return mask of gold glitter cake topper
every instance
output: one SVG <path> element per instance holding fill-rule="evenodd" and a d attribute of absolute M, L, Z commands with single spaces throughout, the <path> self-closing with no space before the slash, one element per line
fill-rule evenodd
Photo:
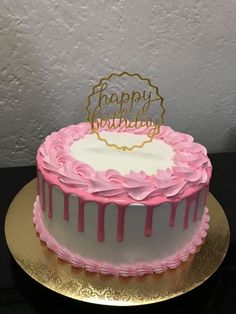
<path fill-rule="evenodd" d="M 113 73 L 108 77 L 102 78 L 98 85 L 93 86 L 92 92 L 87 98 L 86 109 L 88 113 L 88 118 L 87 118 L 91 125 L 91 130 L 96 134 L 98 139 L 104 142 L 107 146 L 126 151 L 130 151 L 134 149 L 143 147 L 146 143 L 150 143 L 160 130 L 160 126 L 164 123 L 164 115 L 165 111 L 163 97 L 159 94 L 158 87 L 154 86 L 149 79 L 143 78 L 140 74 L 136 73 L 120 72 L 122 73 Z M 116 143 L 110 143 L 100 132 L 105 128 L 111 130 L 121 128 L 123 130 L 133 128 L 138 129 L 143 127 L 147 127 L 147 131 L 146 133 L 147 139 L 137 144 L 129 146 L 119 145 Z M 158 115 L 158 110 L 160 111 Z"/>

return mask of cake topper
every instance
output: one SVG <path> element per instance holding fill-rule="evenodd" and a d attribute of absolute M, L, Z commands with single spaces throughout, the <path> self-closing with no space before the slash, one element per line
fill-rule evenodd
<path fill-rule="evenodd" d="M 136 148 L 141 148 L 146 144 L 152 142 L 153 138 L 159 133 L 160 127 L 164 122 L 164 115 L 165 111 L 163 98 L 159 93 L 158 87 L 154 86 L 148 78 L 144 78 L 140 74 L 136 73 L 120 72 L 122 73 L 113 73 L 107 77 L 101 78 L 99 84 L 93 86 L 91 94 L 87 98 L 86 109 L 88 113 L 88 117 L 87 118 L 91 125 L 91 130 L 96 134 L 98 139 L 104 142 L 107 146 L 126 151 L 130 151 Z M 133 128 L 137 129 L 145 127 L 147 128 L 146 135 L 147 139 L 137 144 L 128 146 L 119 145 L 116 143 L 110 143 L 101 133 L 104 128 L 109 130 L 121 128 L 125 131 L 127 129 Z"/>

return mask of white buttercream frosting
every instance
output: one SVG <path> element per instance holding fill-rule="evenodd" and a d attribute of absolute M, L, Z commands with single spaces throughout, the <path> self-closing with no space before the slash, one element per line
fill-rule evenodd
<path fill-rule="evenodd" d="M 97 171 L 104 171 L 108 169 L 113 169 L 118 171 L 123 175 L 127 175 L 131 170 L 136 172 L 143 171 L 149 175 L 155 174 L 159 170 L 164 170 L 172 167 L 174 164 L 173 160 L 174 152 L 173 148 L 162 140 L 154 139 L 152 142 L 145 145 L 141 148 L 135 149 L 131 151 L 123 151 L 112 147 L 108 147 L 104 142 L 98 140 L 96 134 L 89 134 L 71 144 L 71 153 L 74 158 L 91 166 Z M 139 144 L 143 141 L 147 140 L 147 136 L 134 134 L 126 132 L 122 133 L 113 133 L 104 131 L 100 133 L 102 137 L 107 139 L 110 143 L 114 143 L 118 145 L 128 146 L 129 147 L 136 144 Z"/>

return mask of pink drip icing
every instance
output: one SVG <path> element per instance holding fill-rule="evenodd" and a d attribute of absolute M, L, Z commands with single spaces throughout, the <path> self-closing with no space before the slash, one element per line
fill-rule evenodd
<path fill-rule="evenodd" d="M 39 176 L 39 172 L 37 169 L 37 195 L 40 195 L 40 187 Z"/>
<path fill-rule="evenodd" d="M 64 196 L 64 218 L 65 220 L 69 220 L 69 194 L 65 193 Z"/>
<path fill-rule="evenodd" d="M 122 205 L 121 204 L 118 208 L 118 213 L 117 230 L 117 240 L 119 241 L 123 241 L 124 235 L 124 230 L 125 216 L 125 212 L 126 206 Z"/>
<path fill-rule="evenodd" d="M 154 206 L 147 206 L 146 216 L 145 227 L 144 233 L 147 237 L 151 236 L 152 232 L 152 226 L 153 218 L 153 214 Z"/>
<path fill-rule="evenodd" d="M 198 212 L 199 198 L 199 193 L 197 193 L 196 196 L 195 205 L 194 209 L 193 222 L 196 222 L 198 218 Z"/>
<path fill-rule="evenodd" d="M 173 202 L 175 203 L 171 203 L 171 211 L 169 224 L 172 228 L 173 227 L 175 226 L 175 221 L 176 211 L 178 204 L 177 202 Z"/>
<path fill-rule="evenodd" d="M 53 218 L 53 211 L 52 196 L 52 185 L 50 184 L 48 185 L 49 197 L 49 205 L 48 218 Z"/>
<path fill-rule="evenodd" d="M 104 225 L 105 219 L 105 209 L 106 205 L 105 204 L 101 204 L 100 206 L 99 204 L 98 213 L 98 218 L 97 235 L 97 240 L 100 241 L 104 241 L 105 231 Z"/>
<path fill-rule="evenodd" d="M 85 201 L 83 199 L 79 198 L 78 209 L 78 230 L 79 232 L 83 232 L 84 230 L 84 207 Z"/>
<path fill-rule="evenodd" d="M 42 209 L 45 210 L 46 210 L 46 196 L 45 185 L 45 181 L 43 178 L 42 183 L 42 196 L 43 200 Z"/>
<path fill-rule="evenodd" d="M 186 204 L 184 216 L 183 228 L 186 229 L 188 228 L 189 224 L 189 213 L 192 203 L 196 196 L 194 195 L 189 197 L 186 200 Z"/>

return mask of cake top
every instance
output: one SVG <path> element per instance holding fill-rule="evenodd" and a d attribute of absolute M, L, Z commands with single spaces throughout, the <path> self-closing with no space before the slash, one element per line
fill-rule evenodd
<path fill-rule="evenodd" d="M 116 150 L 118 149 L 105 145 L 103 141 L 98 141 L 97 136 L 93 133 L 87 134 L 82 138 L 72 143 L 70 150 L 73 157 L 80 161 L 88 164 L 93 167 L 94 170 L 99 171 L 105 171 L 108 169 L 112 169 L 117 171 L 123 176 L 128 175 L 131 171 L 138 172 L 142 171 L 149 175 L 153 175 L 156 174 L 157 170 L 165 170 L 172 167 L 174 164 L 173 159 L 174 155 L 174 151 L 171 145 L 169 145 L 163 141 L 157 139 L 139 149 L 137 149 L 130 151 Z M 102 137 L 108 139 L 110 142 L 121 143 L 121 145 L 129 146 L 144 140 L 147 139 L 145 135 L 126 132 L 112 132 L 104 131 L 100 133 Z"/>
<path fill-rule="evenodd" d="M 160 132 L 154 138 L 152 142 L 137 150 L 127 151 L 119 151 L 107 146 L 102 142 L 95 139 L 89 123 L 85 122 L 77 125 L 72 125 L 55 132 L 48 136 L 38 150 L 37 159 L 39 170 L 56 180 L 59 186 L 73 187 L 74 191 L 78 190 L 109 199 L 115 198 L 142 202 L 155 198 L 160 198 L 164 201 L 169 199 L 178 198 L 186 194 L 191 189 L 199 190 L 204 186 L 209 184 L 212 169 L 205 147 L 193 141 L 192 136 L 178 132 L 166 126 L 160 126 Z M 136 129 L 120 127 L 112 130 L 105 126 L 101 131 L 104 137 L 120 140 L 124 143 L 134 142 L 147 133 L 147 126 Z"/>

